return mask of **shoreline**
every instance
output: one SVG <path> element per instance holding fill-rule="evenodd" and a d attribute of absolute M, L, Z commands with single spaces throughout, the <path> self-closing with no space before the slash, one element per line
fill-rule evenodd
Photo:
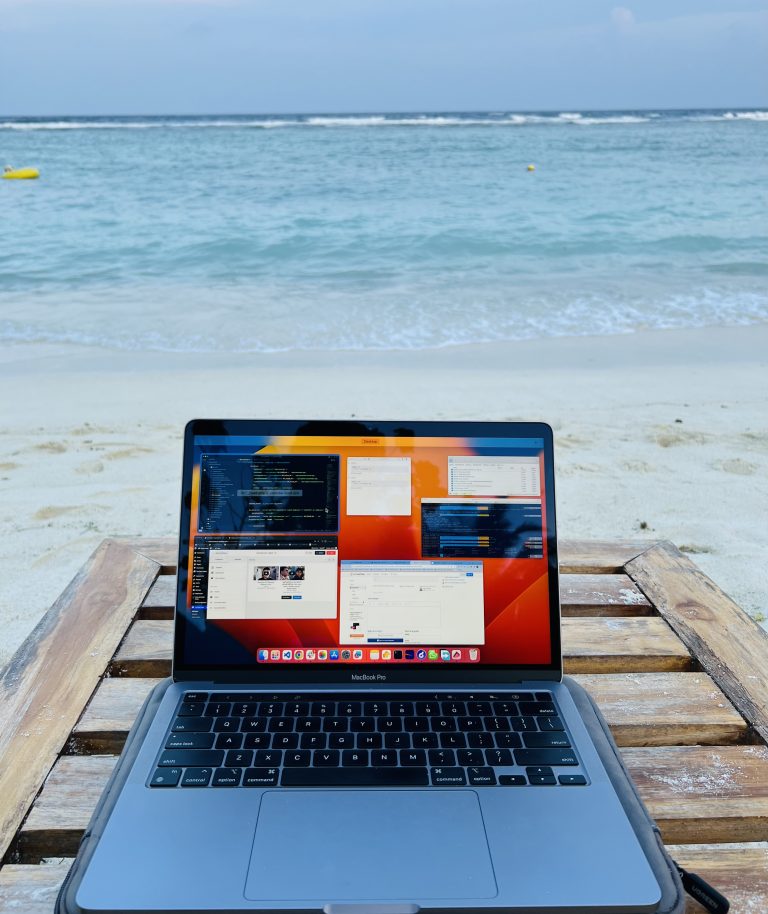
<path fill-rule="evenodd" d="M 182 425 L 195 415 L 330 418 L 545 419 L 555 428 L 559 529 L 561 537 L 670 539 L 694 554 L 694 561 L 751 614 L 768 613 L 768 599 L 761 569 L 768 537 L 760 522 L 768 503 L 768 324 L 683 330 L 648 330 L 611 336 L 556 337 L 529 341 L 470 344 L 429 350 L 250 353 L 178 353 L 117 351 L 66 344 L 14 343 L 0 351 L 0 375 L 9 396 L 0 440 L 1 552 L 6 572 L 0 602 L 0 618 L 5 634 L 0 651 L 1 667 L 103 537 L 110 535 L 176 535 Z"/>

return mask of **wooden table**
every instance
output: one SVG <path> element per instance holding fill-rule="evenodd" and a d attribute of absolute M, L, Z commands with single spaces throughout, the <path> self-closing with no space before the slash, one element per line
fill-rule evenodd
<path fill-rule="evenodd" d="M 675 859 L 700 874 L 731 898 L 733 914 L 766 914 L 768 908 L 768 828 L 768 635 L 676 548 L 667 542 L 563 542 L 561 552 L 565 669 L 592 692 L 606 716 L 630 770 Z M 176 550 L 173 540 L 108 539 L 102 543 L 13 658 L 0 681 L 0 913 L 48 914 L 94 807 L 142 701 L 156 681 L 170 672 Z M 704 910 L 690 900 L 689 914 Z"/>

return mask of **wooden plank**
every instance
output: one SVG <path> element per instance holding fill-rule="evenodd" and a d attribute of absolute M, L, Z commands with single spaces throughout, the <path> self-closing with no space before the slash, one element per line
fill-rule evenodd
<path fill-rule="evenodd" d="M 768 739 L 768 634 L 722 591 L 692 562 L 671 543 L 661 543 L 628 564 L 627 572 L 639 585 L 706 672 L 711 676 L 764 741 Z"/>
<path fill-rule="evenodd" d="M 631 672 L 678 671 L 690 669 L 691 663 L 690 655 L 681 642 L 661 619 L 653 617 L 639 618 L 584 618 L 563 620 L 563 646 L 566 672 L 574 673 L 627 671 Z M 167 620 L 138 620 L 132 626 L 111 665 L 111 674 L 117 676 L 162 677 L 170 674 L 172 645 L 172 622 Z"/>
<path fill-rule="evenodd" d="M 732 841 L 760 841 L 768 839 L 768 748 L 760 746 L 690 747 L 630 748 L 623 750 L 625 760 L 645 802 L 658 823 L 665 840 L 681 843 L 712 843 Z M 46 857 L 72 855 L 116 760 L 114 756 L 63 756 L 58 760 L 19 834 L 16 849 L 20 862 L 32 862 Z"/>
<path fill-rule="evenodd" d="M 665 842 L 700 843 L 756 841 L 768 841 L 768 746 L 754 746 L 626 748 L 622 750 L 623 757 L 643 799 L 660 828 Z"/>
<path fill-rule="evenodd" d="M 4 854 L 14 834 L 120 642 L 137 609 L 158 573 L 158 564 L 113 540 L 104 540 L 25 641 L 0 676 L 0 860 Z"/>
<path fill-rule="evenodd" d="M 710 678 L 703 673 L 622 673 L 614 674 L 580 675 L 574 677 L 595 698 L 619 746 L 646 746 L 744 743 L 748 736 L 747 725 Z"/>
<path fill-rule="evenodd" d="M 744 742 L 748 734 L 747 725 L 708 676 L 702 673 L 638 673 L 582 675 L 574 677 L 595 697 L 619 745 L 652 746 L 656 745 L 721 744 Z M 118 753 L 148 691 L 160 680 L 129 677 L 103 679 L 67 744 L 67 751 L 72 754 Z"/>
<path fill-rule="evenodd" d="M 728 898 L 731 904 L 730 914 L 765 914 L 768 910 L 768 848 L 755 844 L 735 846 L 719 845 L 668 845 L 668 849 L 674 860 L 689 871 L 697 873 Z M 705 909 L 689 898 L 685 914 L 705 914 Z"/>
<path fill-rule="evenodd" d="M 560 579 L 561 607 L 563 616 L 601 615 L 606 616 L 628 616 L 649 615 L 654 613 L 653 607 L 630 578 L 622 574 L 561 574 Z M 173 617 L 176 594 L 176 576 L 171 574 L 158 577 L 142 604 L 139 617 L 146 619 L 169 619 Z"/>
<path fill-rule="evenodd" d="M 113 538 L 118 542 L 159 564 L 159 575 L 175 574 L 178 555 L 178 540 L 174 537 L 151 538 L 119 536 Z"/>
<path fill-rule="evenodd" d="M 0 869 L 0 914 L 52 914 L 59 889 L 72 863 L 71 857 L 57 862 L 41 865 L 7 864 Z"/>

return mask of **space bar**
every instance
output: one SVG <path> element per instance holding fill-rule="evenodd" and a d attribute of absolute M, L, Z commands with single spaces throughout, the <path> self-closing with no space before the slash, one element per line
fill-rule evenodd
<path fill-rule="evenodd" d="M 285 768 L 282 773 L 281 786 L 288 787 L 331 787 L 426 786 L 430 783 L 426 768 L 394 767 L 361 767 L 359 768 Z"/>

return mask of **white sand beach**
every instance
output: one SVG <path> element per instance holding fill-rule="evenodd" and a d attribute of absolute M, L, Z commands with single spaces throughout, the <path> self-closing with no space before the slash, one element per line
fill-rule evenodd
<path fill-rule="evenodd" d="M 4 405 L 0 444 L 2 595 L 0 601 L 0 665 L 4 664 L 102 538 L 111 535 L 176 535 L 182 425 L 193 416 L 544 419 L 556 432 L 559 528 L 561 537 L 672 539 L 758 620 L 768 613 L 768 590 L 764 568 L 768 530 L 768 325 L 750 327 L 640 332 L 636 334 L 499 343 L 410 352 L 307 352 L 204 355 L 115 351 L 70 345 L 20 344 L 5 347 L 0 356 Z"/>

